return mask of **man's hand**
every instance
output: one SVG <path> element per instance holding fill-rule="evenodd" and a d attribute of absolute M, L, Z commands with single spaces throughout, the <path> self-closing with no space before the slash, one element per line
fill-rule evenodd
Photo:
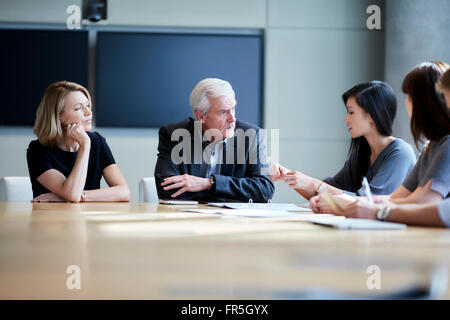
<path fill-rule="evenodd" d="M 165 191 L 180 188 L 178 191 L 171 195 L 172 199 L 180 195 L 185 192 L 197 192 L 205 190 L 209 190 L 211 188 L 211 184 L 210 179 L 185 174 L 183 175 L 174 176 L 167 178 L 165 178 L 161 185 Z"/>
<path fill-rule="evenodd" d="M 40 195 L 32 200 L 32 202 L 64 202 L 67 201 L 59 197 L 55 194 L 51 192 L 47 193 L 45 193 Z"/>

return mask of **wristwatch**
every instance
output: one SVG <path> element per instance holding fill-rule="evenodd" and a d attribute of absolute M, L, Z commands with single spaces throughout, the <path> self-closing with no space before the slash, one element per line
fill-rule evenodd
<path fill-rule="evenodd" d="M 386 206 L 381 209 L 378 210 L 376 215 L 377 219 L 378 220 L 385 221 L 389 217 L 390 211 L 390 207 L 388 206 Z"/>
<path fill-rule="evenodd" d="M 214 175 L 211 175 L 209 179 L 211 184 L 211 189 L 213 189 L 215 185 L 215 179 Z"/>

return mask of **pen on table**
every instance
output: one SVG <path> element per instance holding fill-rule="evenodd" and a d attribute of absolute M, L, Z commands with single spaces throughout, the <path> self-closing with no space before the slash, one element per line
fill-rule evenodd
<path fill-rule="evenodd" d="M 371 204 L 375 203 L 373 201 L 371 190 L 367 179 L 364 175 L 362 182 L 362 184 L 365 190 L 365 192 L 367 196 L 370 203 Z"/>

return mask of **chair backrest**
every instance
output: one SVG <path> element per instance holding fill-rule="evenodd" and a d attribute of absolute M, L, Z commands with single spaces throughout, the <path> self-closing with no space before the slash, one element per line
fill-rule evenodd
<path fill-rule="evenodd" d="M 140 180 L 139 185 L 139 201 L 142 202 L 151 202 L 158 203 L 159 200 L 156 187 L 155 178 L 153 177 L 145 177 Z"/>
<path fill-rule="evenodd" d="M 0 177 L 0 201 L 17 202 L 30 202 L 33 198 L 32 187 L 30 178 L 27 176 L 17 177 Z"/>

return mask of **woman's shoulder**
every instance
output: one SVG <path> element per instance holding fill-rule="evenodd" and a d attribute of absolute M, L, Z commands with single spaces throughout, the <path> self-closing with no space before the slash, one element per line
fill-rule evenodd
<path fill-rule="evenodd" d="M 434 154 L 444 152 L 450 152 L 450 135 L 446 135 L 438 141 L 428 141 L 424 148 L 424 152 L 422 153 L 430 153 Z"/>
<path fill-rule="evenodd" d="M 400 149 L 413 149 L 411 145 L 402 139 L 400 138 L 395 138 L 395 139 L 392 143 L 395 148 Z"/>
<path fill-rule="evenodd" d="M 105 140 L 105 138 L 99 133 L 95 131 L 89 131 L 85 133 L 87 133 L 91 140 L 91 142 L 97 143 L 102 145 Z"/>
<path fill-rule="evenodd" d="M 448 148 L 450 148 L 450 134 L 449 134 L 445 136 L 438 142 L 440 146 L 444 146 Z"/>
<path fill-rule="evenodd" d="M 411 157 L 415 159 L 416 158 L 413 147 L 408 143 L 402 139 L 400 138 L 396 138 L 391 144 L 391 151 L 398 154 L 404 154 Z"/>
<path fill-rule="evenodd" d="M 441 139 L 437 144 L 437 146 L 435 149 L 435 153 L 438 154 L 438 153 L 444 155 L 448 158 L 450 155 L 450 135 L 447 135 Z"/>
<path fill-rule="evenodd" d="M 28 160 L 33 159 L 42 159 L 50 157 L 59 157 L 60 149 L 56 147 L 52 147 L 43 145 L 38 139 L 37 139 L 30 142 L 26 152 L 27 158 Z"/>
<path fill-rule="evenodd" d="M 30 152 L 44 152 L 50 148 L 48 148 L 42 145 L 38 139 L 35 140 L 32 140 L 29 144 L 27 151 Z"/>

